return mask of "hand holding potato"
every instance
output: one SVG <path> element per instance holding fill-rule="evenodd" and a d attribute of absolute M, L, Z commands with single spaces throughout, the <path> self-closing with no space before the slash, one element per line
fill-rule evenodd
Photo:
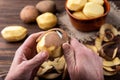
<path fill-rule="evenodd" d="M 53 28 L 55 29 L 51 29 L 47 31 L 45 31 L 42 35 L 41 34 L 37 40 L 37 47 L 36 45 L 37 51 L 38 53 L 42 51 L 47 51 L 49 53 L 49 57 L 48 60 L 43 63 L 40 67 L 37 73 L 37 76 L 41 78 L 48 79 L 54 79 L 59 77 L 62 78 L 64 78 L 64 76 L 63 76 L 65 72 L 66 67 L 65 66 L 65 60 L 63 54 L 62 48 L 62 44 L 68 41 L 68 37 L 67 33 L 63 30 L 58 28 Z M 63 77 L 60 77 L 61 75 Z"/>
<path fill-rule="evenodd" d="M 102 62 L 99 56 L 94 53 L 89 49 L 84 46 L 83 44 L 79 43 L 76 39 L 72 39 L 70 42 L 70 44 L 67 43 L 63 44 L 64 54 L 67 64 L 67 67 L 71 80 L 104 80 L 103 75 Z"/>
<path fill-rule="evenodd" d="M 33 34 L 21 45 L 17 51 L 16 50 L 15 56 L 13 60 L 12 64 L 8 73 L 5 79 L 6 80 L 33 80 L 33 78 L 36 73 L 36 71 L 39 67 L 48 57 L 48 53 L 46 52 L 39 52 L 42 54 L 37 54 L 36 56 L 36 40 L 41 33 L 36 33 L 34 34 Z"/>

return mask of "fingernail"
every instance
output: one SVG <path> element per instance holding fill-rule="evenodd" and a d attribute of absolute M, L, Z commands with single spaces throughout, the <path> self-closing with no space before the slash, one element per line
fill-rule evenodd
<path fill-rule="evenodd" d="M 49 56 L 48 53 L 49 52 L 43 51 L 45 52 L 41 52 L 41 56 L 44 58 L 46 59 L 44 60 L 47 60 Z"/>
<path fill-rule="evenodd" d="M 70 49 L 70 47 L 68 43 L 64 43 L 66 44 L 63 44 L 63 48 L 66 50 Z"/>

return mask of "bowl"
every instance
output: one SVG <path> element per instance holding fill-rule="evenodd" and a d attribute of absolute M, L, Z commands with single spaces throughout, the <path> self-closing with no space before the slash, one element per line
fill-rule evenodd
<path fill-rule="evenodd" d="M 74 16 L 73 17 L 73 13 L 72 15 L 73 11 L 71 11 L 67 8 L 66 4 L 67 6 L 67 1 L 69 0 L 67 0 L 65 6 L 66 13 L 67 13 L 74 28 L 75 27 L 77 30 L 82 31 L 88 31 L 86 32 L 91 31 L 99 30 L 99 29 L 101 26 L 102 25 L 105 23 L 106 19 L 107 16 L 110 10 L 110 5 L 108 1 L 106 0 L 104 0 L 104 4 L 103 7 L 104 5 L 104 10 L 105 10 L 103 15 L 100 16 L 100 17 L 89 19 L 79 19 Z"/>

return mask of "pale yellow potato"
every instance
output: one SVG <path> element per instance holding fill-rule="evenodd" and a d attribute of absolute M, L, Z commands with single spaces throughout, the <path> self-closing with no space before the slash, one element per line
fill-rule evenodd
<path fill-rule="evenodd" d="M 87 19 L 89 18 L 85 15 L 84 15 L 82 11 L 75 11 L 77 12 L 73 12 L 73 14 L 76 18 L 81 19 Z"/>
<path fill-rule="evenodd" d="M 53 13 L 47 12 L 45 13 L 44 13 L 39 16 L 38 16 L 36 20 L 39 27 L 40 28 L 44 30 L 46 30 L 54 27 L 57 23 L 57 18 Z"/>
<path fill-rule="evenodd" d="M 7 26 L 9 27 L 5 27 L 1 32 L 2 36 L 6 41 L 10 42 L 14 42 L 19 41 L 25 38 L 27 34 L 27 29 L 21 26 Z"/>
<path fill-rule="evenodd" d="M 68 0 L 67 4 L 67 8 L 73 11 L 77 11 L 82 9 L 87 2 L 87 0 Z"/>
<path fill-rule="evenodd" d="M 99 17 L 104 14 L 104 7 L 101 5 L 94 2 L 90 2 L 86 3 L 86 4 L 83 9 L 83 13 L 88 17 L 91 18 L 95 18 Z"/>
<path fill-rule="evenodd" d="M 104 0 L 87 0 L 90 2 L 94 2 L 99 4 L 102 5 L 104 4 Z"/>

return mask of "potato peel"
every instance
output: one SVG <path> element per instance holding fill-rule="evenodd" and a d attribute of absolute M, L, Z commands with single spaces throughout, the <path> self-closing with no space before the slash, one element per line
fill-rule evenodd
<path fill-rule="evenodd" d="M 104 69 L 111 72 L 115 71 L 117 70 L 113 69 L 110 67 L 103 66 Z"/>
<path fill-rule="evenodd" d="M 96 46 L 92 45 L 84 45 L 87 47 L 97 54 L 98 56 L 99 54 L 97 50 Z"/>
<path fill-rule="evenodd" d="M 112 58 L 114 59 L 116 56 L 118 50 L 118 46 L 116 49 L 115 47 Z"/>
<path fill-rule="evenodd" d="M 96 38 L 94 43 L 96 44 L 93 45 L 85 44 L 86 46 L 87 47 L 91 49 L 101 57 L 102 57 L 103 61 L 103 69 L 104 75 L 110 76 L 114 75 L 120 71 L 120 57 L 118 57 L 119 45 L 118 47 L 119 43 L 116 42 L 116 36 L 117 38 L 119 34 L 120 36 L 120 31 L 117 30 L 113 25 L 109 24 L 105 23 L 107 24 L 103 24 L 100 29 L 99 32 L 99 34 Z M 115 45 L 115 47 L 112 52 L 112 57 L 107 51 L 106 53 L 107 49 L 105 52 L 105 47 L 109 46 L 108 47 L 108 48 L 112 46 Z M 117 39 L 119 39 L 118 37 Z"/>
<path fill-rule="evenodd" d="M 99 52 L 99 55 L 104 58 L 111 61 L 112 59 L 113 61 L 113 58 L 106 55 L 106 54 L 103 49 L 104 47 L 110 45 L 114 44 L 114 42 L 111 42 L 103 44 L 103 46 L 101 48 Z M 114 54 L 114 53 L 113 52 L 113 54 Z"/>
<path fill-rule="evenodd" d="M 108 41 L 110 40 L 106 37 L 105 32 L 106 30 L 110 30 L 114 36 L 118 35 L 118 32 L 116 28 L 110 24 L 103 24 L 101 27 L 99 33 L 100 31 L 100 38 L 104 40 L 104 41 Z"/>
<path fill-rule="evenodd" d="M 59 76 L 63 74 L 64 76 L 65 74 L 66 73 L 64 69 L 65 69 L 65 65 L 66 65 L 64 57 L 62 56 L 63 57 L 55 58 L 54 61 L 51 61 L 49 60 L 43 63 L 39 69 L 37 73 L 37 76 L 47 79 L 53 79 L 58 77 Z M 53 71 L 54 69 L 55 71 L 56 72 Z"/>
<path fill-rule="evenodd" d="M 100 51 L 100 50 L 102 46 L 102 39 L 97 37 L 95 41 L 95 45 L 98 51 Z"/>

